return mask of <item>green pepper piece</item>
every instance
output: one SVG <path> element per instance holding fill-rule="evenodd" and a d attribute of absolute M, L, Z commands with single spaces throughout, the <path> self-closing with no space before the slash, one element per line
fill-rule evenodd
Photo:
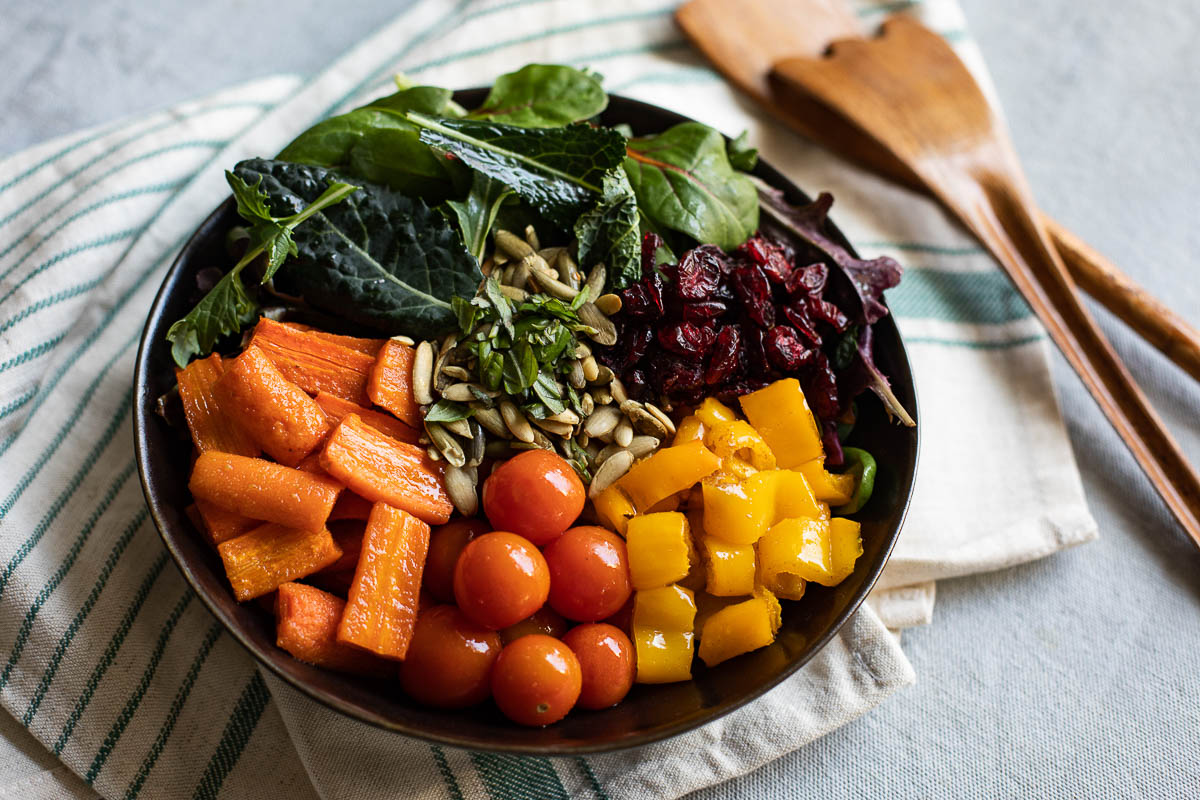
<path fill-rule="evenodd" d="M 837 507 L 836 512 L 841 515 L 847 515 L 852 514 L 862 509 L 870 499 L 873 493 L 877 467 L 876 461 L 870 453 L 859 448 L 849 447 L 843 449 L 845 467 L 844 472 L 854 473 L 856 480 L 856 487 L 851 499 L 847 504 Z"/>

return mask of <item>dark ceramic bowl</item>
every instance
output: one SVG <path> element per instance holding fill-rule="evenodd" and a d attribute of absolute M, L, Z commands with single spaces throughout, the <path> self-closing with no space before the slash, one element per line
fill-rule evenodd
<path fill-rule="evenodd" d="M 396 682 L 369 681 L 326 671 L 300 662 L 276 646 L 273 620 L 255 604 L 239 605 L 233 598 L 219 560 L 186 519 L 190 443 L 155 413 L 157 399 L 174 385 L 173 363 L 165 336 L 170 323 L 184 315 L 197 298 L 195 276 L 201 268 L 228 263 L 223 246 L 225 232 L 239 221 L 231 198 L 212 213 L 187 243 L 167 275 L 150 312 L 140 346 L 135 375 L 135 443 L 141 479 L 149 507 L 168 550 L 205 605 L 255 658 L 280 678 L 327 707 L 380 728 L 439 743 L 473 749 L 545 755 L 593 753 L 642 745 L 693 729 L 750 702 L 792 674 L 817 653 L 858 608 L 885 565 L 904 520 L 912 490 L 918 451 L 918 430 L 890 424 L 875 398 L 860 398 L 860 418 L 852 437 L 873 452 L 880 468 L 873 499 L 856 517 L 862 524 L 863 553 L 853 574 L 834 589 L 810 584 L 803 601 L 784 604 L 783 624 L 775 644 L 708 669 L 698 662 L 691 682 L 662 685 L 636 685 L 620 706 L 602 711 L 576 711 L 557 724 L 541 729 L 519 727 L 505 719 L 491 704 L 463 711 L 448 712 L 419 707 L 403 695 Z M 890 316 L 876 324 L 875 356 L 905 408 L 917 410 L 911 369 L 896 326 Z M 658 107 L 614 96 L 602 118 L 607 125 L 627 123 L 638 135 L 660 131 L 687 119 Z M 808 197 L 767 164 L 760 162 L 754 174 L 787 193 L 793 203 L 809 202 Z M 482 101 L 482 89 L 455 95 L 467 108 Z M 830 233 L 848 247 L 841 233 L 830 226 Z"/>

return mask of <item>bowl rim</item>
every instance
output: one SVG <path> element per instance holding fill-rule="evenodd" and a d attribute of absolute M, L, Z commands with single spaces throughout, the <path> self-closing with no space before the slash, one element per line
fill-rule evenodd
<path fill-rule="evenodd" d="M 174 563 L 204 606 L 254 659 L 257 667 L 263 667 L 293 688 L 328 709 L 378 729 L 419 739 L 428 743 L 496 753 L 549 756 L 577 756 L 618 751 L 655 743 L 706 725 L 750 703 L 788 679 L 825 648 L 860 608 L 888 563 L 911 507 L 921 452 L 920 404 L 915 380 L 910 381 L 916 426 L 913 430 L 913 468 L 903 492 L 903 503 L 889 538 L 863 584 L 824 633 L 810 643 L 778 673 L 732 701 L 648 730 L 603 743 L 565 743 L 538 745 L 502 741 L 482 743 L 475 737 L 431 732 L 414 725 L 378 714 L 364 713 L 340 698 L 297 678 L 274 663 L 274 654 L 258 645 L 246 631 L 219 606 L 185 564 L 185 556 L 168 531 L 171 525 L 149 483 L 149 445 L 147 434 L 154 398 L 146 398 L 150 367 L 150 350 L 163 344 L 151 340 L 152 328 L 157 328 L 171 291 L 174 276 L 187 265 L 189 254 L 219 217 L 227 213 L 234 201 L 231 195 L 213 210 L 195 230 L 173 260 L 150 307 L 140 338 L 134 373 L 134 445 L 139 478 L 151 517 Z M 649 114 L 670 120 L 669 125 L 695 120 L 668 109 L 613 93 L 608 106 L 621 105 L 631 114 Z M 752 172 L 775 188 L 809 197 L 799 187 L 761 158 Z M 855 249 L 832 220 L 827 220 L 827 233 L 856 257 Z M 909 376 L 913 376 L 906 346 L 897 326 L 898 359 Z M 456 91 L 455 98 L 486 92 L 486 88 Z M 896 326 L 891 312 L 883 321 Z"/>

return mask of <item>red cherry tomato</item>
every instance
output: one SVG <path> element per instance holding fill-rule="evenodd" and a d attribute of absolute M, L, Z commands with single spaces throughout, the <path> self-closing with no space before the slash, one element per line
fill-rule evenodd
<path fill-rule="evenodd" d="M 594 622 L 616 614 L 629 598 L 632 590 L 629 574 L 627 552 L 624 540 L 616 534 L 597 526 L 580 526 L 569 530 L 545 547 L 544 554 L 549 567 L 551 579 L 549 602 L 553 609 L 569 619 L 582 622 Z"/>
<path fill-rule="evenodd" d="M 584 709 L 602 709 L 616 705 L 626 696 L 633 684 L 635 675 L 634 649 L 630 640 L 622 631 L 611 625 L 600 623 L 575 626 L 563 638 L 563 642 L 569 646 L 580 662 L 582 678 L 582 688 L 577 704 Z"/>
<path fill-rule="evenodd" d="M 478 624 L 493 630 L 509 627 L 531 615 L 545 604 L 549 592 L 550 576 L 545 559 L 535 546 L 526 539 L 513 533 L 498 531 L 485 534 L 469 542 L 463 550 L 456 565 L 454 579 L 454 594 L 458 605 L 467 616 Z"/>
<path fill-rule="evenodd" d="M 491 686 L 494 700 L 502 712 L 513 721 L 527 726 L 544 726 L 562 719 L 575 704 L 580 694 L 582 683 L 580 663 L 570 648 L 559 640 L 540 634 L 533 634 L 519 638 L 503 648 L 492 672 Z"/>
<path fill-rule="evenodd" d="M 420 612 L 406 657 L 400 666 L 400 680 L 405 691 L 419 703 L 442 708 L 462 708 L 482 702 L 489 697 L 491 670 L 503 647 L 499 635 L 474 623 L 453 605 L 437 605 Z"/>
<path fill-rule="evenodd" d="M 508 644 L 522 636 L 533 634 L 543 634 L 557 638 L 561 638 L 570 625 L 563 617 L 548 606 L 545 606 L 529 617 L 500 631 L 500 635 L 504 644 Z"/>
<path fill-rule="evenodd" d="M 484 511 L 495 528 L 514 532 L 541 546 L 551 542 L 570 526 L 582 511 L 585 501 L 585 492 L 582 482 L 567 461 L 555 454 L 540 449 L 526 451 L 499 465 L 484 482 L 482 497 Z"/>
<path fill-rule="evenodd" d="M 464 518 L 454 520 L 433 530 L 430 539 L 423 575 L 424 586 L 438 601 L 446 603 L 454 602 L 453 576 L 458 557 L 468 542 L 489 530 L 488 525 L 483 520 L 475 518 Z"/>

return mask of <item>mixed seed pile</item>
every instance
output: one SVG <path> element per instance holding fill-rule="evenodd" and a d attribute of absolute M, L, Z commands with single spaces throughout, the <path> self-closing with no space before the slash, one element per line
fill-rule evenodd
<path fill-rule="evenodd" d="M 621 380 L 595 358 L 587 341 L 607 347 L 617 341 L 617 330 L 608 317 L 621 309 L 620 297 L 602 293 L 607 274 L 603 264 L 596 265 L 584 279 L 568 247 L 541 248 L 534 228 L 528 225 L 523 238 L 506 230 L 495 231 L 495 250 L 481 265 L 486 277 L 474 299 L 454 298 L 460 329 L 438 340 L 418 343 L 413 368 L 413 393 L 424 415 L 425 436 L 421 439 L 432 459 L 446 461 L 445 482 L 456 509 L 468 517 L 478 511 L 478 468 L 485 459 L 507 459 L 522 450 L 538 448 L 559 453 L 576 469 L 593 497 L 625 474 L 636 460 L 654 452 L 676 429 L 667 413 L 655 405 L 630 399 Z"/>

